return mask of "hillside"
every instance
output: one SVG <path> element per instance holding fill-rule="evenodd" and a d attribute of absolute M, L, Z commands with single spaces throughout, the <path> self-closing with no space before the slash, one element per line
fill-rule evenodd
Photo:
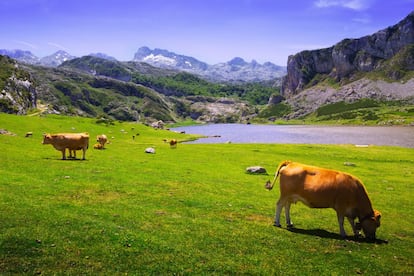
<path fill-rule="evenodd" d="M 150 122 L 160 120 L 172 122 L 191 119 L 206 122 L 242 122 L 256 113 L 255 104 L 266 104 L 271 94 L 278 93 L 277 88 L 261 84 L 237 85 L 211 83 L 191 74 L 167 69 L 156 68 L 146 63 L 134 62 L 122 62 L 90 56 L 68 60 L 56 68 L 32 65 L 17 62 L 7 57 L 1 57 L 2 76 L 0 83 L 3 91 L 0 95 L 0 111 L 9 113 L 24 114 L 38 112 L 96 117 L 106 117 L 117 120 Z"/>

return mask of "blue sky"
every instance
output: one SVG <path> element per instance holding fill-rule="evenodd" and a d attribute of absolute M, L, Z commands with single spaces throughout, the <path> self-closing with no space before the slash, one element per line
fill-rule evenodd
<path fill-rule="evenodd" d="M 0 0 L 0 49 L 19 49 L 28 50 L 41 57 L 51 54 L 59 50 L 64 50 L 75 56 L 80 56 L 98 52 L 102 52 L 121 60 L 132 60 L 134 54 L 140 46 L 166 49 L 177 53 L 191 56 L 211 64 L 228 61 L 237 56 L 249 61 L 253 59 L 261 63 L 267 61 L 285 66 L 289 55 L 305 50 L 329 47 L 345 38 L 356 38 L 367 35 L 395 24 L 414 10 L 414 0 L 214 0 L 39 0 Z"/>

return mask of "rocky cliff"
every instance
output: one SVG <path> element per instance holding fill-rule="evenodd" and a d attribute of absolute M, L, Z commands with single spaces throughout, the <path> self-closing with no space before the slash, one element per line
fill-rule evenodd
<path fill-rule="evenodd" d="M 0 55 L 0 112 L 16 114 L 26 114 L 27 110 L 34 108 L 36 108 L 36 100 L 37 96 L 35 90 L 34 81 L 29 73 L 21 68 L 18 63 L 9 57 Z"/>
<path fill-rule="evenodd" d="M 412 53 L 406 49 L 414 44 L 414 12 L 411 12 L 407 17 L 397 24 L 377 32 L 372 35 L 363 37 L 358 39 L 345 39 L 339 43 L 329 48 L 309 51 L 303 51 L 288 58 L 287 70 L 287 74 L 283 80 L 282 87 L 282 94 L 288 98 L 297 94 L 306 88 L 314 85 L 318 83 L 318 76 L 323 75 L 332 79 L 338 83 L 345 79 L 351 79 L 361 72 L 370 72 L 376 70 L 384 69 L 384 66 L 388 66 L 387 60 L 391 59 L 402 51 Z M 411 55 L 404 63 L 405 69 L 411 70 L 414 66 L 414 59 Z M 396 79 L 400 78 L 398 72 L 390 72 L 389 77 Z"/>

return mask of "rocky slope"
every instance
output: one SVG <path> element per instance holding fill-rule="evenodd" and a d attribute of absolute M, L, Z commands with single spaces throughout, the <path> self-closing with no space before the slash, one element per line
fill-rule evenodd
<path fill-rule="evenodd" d="M 0 55 L 0 112 L 19 114 L 26 114 L 28 110 L 36 107 L 37 95 L 33 78 L 26 70 L 22 69 L 16 61 L 6 56 Z"/>
<path fill-rule="evenodd" d="M 61 66 L 56 68 L 20 63 L 6 56 L 0 56 L 0 112 L 16 114 L 27 114 L 31 112 L 36 112 L 94 117 L 104 117 L 124 121 L 134 121 L 149 122 L 161 120 L 171 122 L 188 118 L 205 122 L 239 122 L 255 113 L 254 107 L 246 102 L 239 99 L 228 99 L 208 93 L 209 89 L 219 89 L 221 94 L 227 90 L 231 92 L 234 88 L 223 85 L 211 84 L 192 75 L 185 73 L 157 68 L 145 63 L 131 62 L 122 62 L 89 56 L 64 62 Z M 200 89 L 206 94 L 198 93 L 196 89 Z"/>
<path fill-rule="evenodd" d="M 345 83 L 360 78 L 362 73 L 385 70 L 389 70 L 387 61 L 404 51 L 409 53 L 408 58 L 394 72 L 388 71 L 388 77 L 399 80 L 402 77 L 399 71 L 409 70 L 413 70 L 414 64 L 414 57 L 408 47 L 414 43 L 414 11 L 407 16 L 407 17 L 397 24 L 380 31 L 371 35 L 356 39 L 345 39 L 339 43 L 329 48 L 324 49 L 301 52 L 288 58 L 287 74 L 283 81 L 282 88 L 283 95 L 289 98 L 318 83 L 322 79 L 329 78 L 338 83 Z"/>
<path fill-rule="evenodd" d="M 317 86 L 307 89 L 301 93 L 292 96 L 287 99 L 287 103 L 292 107 L 291 113 L 286 116 L 287 119 L 300 118 L 316 111 L 319 107 L 330 104 L 344 101 L 349 102 L 355 102 L 364 99 L 369 99 L 384 102 L 398 101 L 405 98 L 406 103 L 413 105 L 414 103 L 414 78 L 404 82 L 389 82 L 382 80 L 372 80 L 365 78 L 363 78 L 342 86 L 339 88 L 335 88 L 328 86 Z"/>

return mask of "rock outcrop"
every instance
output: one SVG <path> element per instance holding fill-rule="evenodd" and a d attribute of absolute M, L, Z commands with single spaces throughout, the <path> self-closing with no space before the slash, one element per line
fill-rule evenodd
<path fill-rule="evenodd" d="M 287 76 L 283 79 L 282 88 L 282 94 L 287 97 L 290 97 L 297 94 L 306 88 L 317 83 L 315 79 L 317 75 L 326 75 L 338 82 L 355 74 L 361 72 L 369 72 L 381 68 L 385 61 L 389 60 L 407 47 L 414 43 L 414 12 L 411 12 L 407 17 L 397 24 L 377 32 L 372 35 L 363 37 L 358 39 L 345 39 L 339 43 L 329 48 L 309 51 L 303 51 L 288 58 L 287 71 Z M 414 67 L 413 58 L 406 60 L 405 64 L 408 69 Z"/>
<path fill-rule="evenodd" d="M 36 108 L 37 95 L 34 84 L 34 81 L 28 72 L 19 67 L 18 63 L 9 57 L 0 55 L 0 67 L 2 70 L 0 78 L 0 112 L 16 114 L 26 114 L 27 110 L 32 108 Z"/>

